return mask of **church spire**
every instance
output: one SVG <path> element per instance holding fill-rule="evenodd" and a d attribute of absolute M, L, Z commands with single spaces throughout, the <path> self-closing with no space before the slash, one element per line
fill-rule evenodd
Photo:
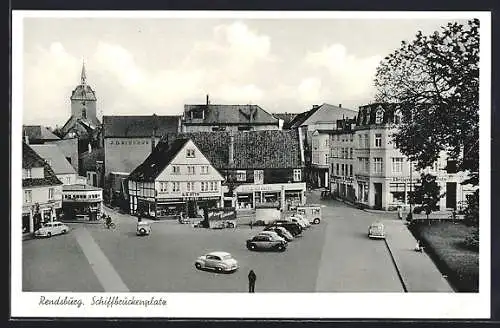
<path fill-rule="evenodd" d="M 84 85 L 86 84 L 86 74 L 85 63 L 83 60 L 82 64 L 81 79 L 81 84 Z"/>

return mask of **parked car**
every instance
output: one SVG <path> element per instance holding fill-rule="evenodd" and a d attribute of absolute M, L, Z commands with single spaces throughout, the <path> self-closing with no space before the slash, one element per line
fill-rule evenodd
<path fill-rule="evenodd" d="M 298 223 L 285 220 L 278 220 L 276 221 L 275 221 L 271 224 L 268 226 L 279 226 L 283 227 L 289 231 L 292 235 L 294 237 L 295 237 L 301 234 L 303 230 L 302 228 Z"/>
<path fill-rule="evenodd" d="M 246 241 L 246 245 L 249 250 L 270 250 L 285 251 L 287 246 L 287 242 L 281 237 L 277 238 L 271 235 L 265 235 L 259 234 L 250 239 Z"/>
<path fill-rule="evenodd" d="M 58 221 L 54 221 L 52 222 L 48 222 L 43 226 L 39 229 L 35 231 L 35 236 L 40 237 L 50 237 L 54 235 L 63 234 L 67 233 L 69 231 L 69 227 L 66 225 Z"/>
<path fill-rule="evenodd" d="M 368 237 L 370 238 L 374 238 L 383 239 L 386 237 L 385 233 L 385 229 L 383 223 L 379 222 L 375 222 L 371 224 L 368 230 Z"/>
<path fill-rule="evenodd" d="M 295 222 L 299 224 L 304 230 L 310 227 L 311 225 L 305 218 L 298 214 L 293 214 L 287 219 L 291 221 L 291 222 Z"/>
<path fill-rule="evenodd" d="M 264 231 L 275 231 L 280 237 L 284 238 L 288 242 L 293 240 L 294 238 L 292 234 L 287 230 L 283 227 L 279 226 L 269 226 L 265 228 Z"/>
<path fill-rule="evenodd" d="M 149 235 L 151 234 L 151 225 L 149 222 L 141 221 L 137 223 L 136 234 L 140 236 Z"/>
<path fill-rule="evenodd" d="M 195 267 L 200 270 L 203 269 L 209 269 L 214 270 L 218 272 L 232 272 L 236 271 L 239 267 L 238 261 L 234 259 L 230 253 L 219 251 L 215 251 L 217 252 L 212 252 L 199 257 L 195 262 Z"/>
<path fill-rule="evenodd" d="M 288 241 L 286 239 L 280 236 L 277 232 L 268 230 L 265 230 L 260 232 L 259 231 L 258 235 L 266 235 L 273 236 L 275 238 L 280 239 L 284 241 Z"/>

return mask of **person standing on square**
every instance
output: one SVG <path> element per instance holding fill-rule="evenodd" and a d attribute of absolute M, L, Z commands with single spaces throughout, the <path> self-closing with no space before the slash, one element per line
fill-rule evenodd
<path fill-rule="evenodd" d="M 250 270 L 249 275 L 248 273 L 249 285 L 249 293 L 254 293 L 255 289 L 256 274 L 255 274 L 253 270 Z"/>

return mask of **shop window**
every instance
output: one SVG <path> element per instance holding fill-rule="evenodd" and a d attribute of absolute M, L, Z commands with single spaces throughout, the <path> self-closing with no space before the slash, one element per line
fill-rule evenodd
<path fill-rule="evenodd" d="M 376 134 L 375 137 L 375 147 L 378 148 L 382 147 L 382 135 L 380 134 Z"/>
<path fill-rule="evenodd" d="M 263 170 L 255 170 L 254 173 L 254 183 L 257 184 L 263 184 L 264 177 L 264 173 Z"/>
<path fill-rule="evenodd" d="M 195 149 L 187 149 L 187 155 L 185 155 L 189 158 L 194 158 L 195 156 Z"/>
<path fill-rule="evenodd" d="M 54 188 L 49 188 L 48 191 L 48 198 L 49 200 L 53 200 L 54 198 Z"/>
<path fill-rule="evenodd" d="M 30 190 L 26 190 L 24 191 L 25 203 L 31 203 L 32 201 L 32 191 Z"/>
<path fill-rule="evenodd" d="M 242 170 L 238 170 L 236 174 L 237 181 L 243 182 L 246 181 L 246 171 Z"/>

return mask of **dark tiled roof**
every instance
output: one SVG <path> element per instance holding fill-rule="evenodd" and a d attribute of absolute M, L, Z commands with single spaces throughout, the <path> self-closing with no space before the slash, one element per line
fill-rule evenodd
<path fill-rule="evenodd" d="M 182 148 L 190 139 L 179 138 L 170 143 L 158 143 L 153 152 L 147 157 L 145 161 L 131 172 L 129 176 L 129 179 L 141 181 L 153 181 L 168 165 L 175 157 Z"/>
<path fill-rule="evenodd" d="M 104 148 L 100 148 L 96 149 L 92 149 L 91 153 L 86 152 L 81 154 L 79 160 L 80 160 L 80 164 L 79 168 L 80 172 L 86 173 L 88 171 L 97 171 L 97 161 L 104 161 Z"/>
<path fill-rule="evenodd" d="M 283 120 L 284 124 L 283 123 L 283 128 L 285 128 L 285 129 L 290 127 L 290 124 L 293 120 L 298 114 L 299 113 L 276 113 L 272 115 L 279 119 Z"/>
<path fill-rule="evenodd" d="M 394 114 L 397 108 L 396 104 L 388 103 L 374 103 L 368 105 L 360 106 L 359 109 L 357 119 L 356 126 L 359 127 L 375 124 L 376 120 L 376 112 L 380 107 L 384 112 L 382 124 L 393 122 L 394 120 Z"/>
<path fill-rule="evenodd" d="M 212 164 L 216 168 L 220 170 L 227 169 L 260 169 L 297 168 L 302 167 L 299 141 L 298 132 L 294 130 L 264 130 L 262 131 L 238 131 L 232 132 L 234 137 L 234 164 L 230 166 L 229 159 L 230 132 L 202 132 L 180 133 L 178 137 L 191 138 L 196 145 Z M 164 138 L 162 142 L 171 142 L 175 139 L 175 135 L 168 135 L 168 141 Z"/>
<path fill-rule="evenodd" d="M 72 92 L 71 100 L 85 100 L 96 101 L 96 98 L 95 93 L 89 85 L 85 84 L 79 84 Z"/>
<path fill-rule="evenodd" d="M 103 121 L 104 137 L 151 137 L 156 127 L 156 136 L 161 136 L 178 131 L 178 127 L 180 116 L 163 116 L 151 115 L 149 116 L 103 116 Z"/>
<path fill-rule="evenodd" d="M 28 136 L 30 142 L 34 141 L 43 140 L 60 140 L 60 138 L 54 134 L 45 127 L 38 125 L 24 125 L 23 128 L 23 136 L 26 135 Z"/>
<path fill-rule="evenodd" d="M 23 142 L 22 167 L 24 169 L 38 168 L 43 167 L 44 169 L 44 178 L 33 178 L 23 179 L 22 184 L 23 188 L 26 187 L 49 186 L 52 185 L 61 185 L 62 183 L 57 177 L 51 168 L 45 160 L 36 153 L 30 146 Z"/>
<path fill-rule="evenodd" d="M 184 105 L 184 119 L 186 124 L 274 124 L 278 125 L 278 119 L 257 105 L 220 105 L 214 104 L 204 105 Z M 204 111 L 204 119 L 191 119 L 191 112 L 196 113 L 200 113 Z"/>

